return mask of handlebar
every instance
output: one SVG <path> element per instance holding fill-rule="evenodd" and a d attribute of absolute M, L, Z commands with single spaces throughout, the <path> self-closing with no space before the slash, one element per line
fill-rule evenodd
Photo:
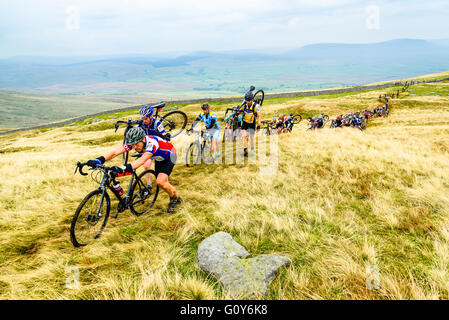
<path fill-rule="evenodd" d="M 111 178 L 114 178 L 122 175 L 115 175 L 111 174 L 112 168 L 113 167 L 109 167 L 99 164 L 98 164 L 94 167 L 96 168 L 92 168 L 89 170 L 100 169 L 106 173 L 110 174 Z M 87 165 L 87 161 L 86 163 L 83 163 L 77 162 L 74 175 L 79 171 L 81 175 L 86 176 L 89 174 L 84 172 L 83 171 L 83 167 Z"/>
<path fill-rule="evenodd" d="M 127 124 L 129 126 L 133 125 L 138 123 L 138 120 L 134 120 L 133 122 L 131 116 L 130 118 L 129 116 L 128 121 L 124 121 L 120 120 L 115 123 L 115 131 L 116 133 L 118 129 L 120 125 L 121 124 Z"/>

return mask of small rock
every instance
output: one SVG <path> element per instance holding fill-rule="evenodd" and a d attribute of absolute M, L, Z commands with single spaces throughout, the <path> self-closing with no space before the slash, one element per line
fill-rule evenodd
<path fill-rule="evenodd" d="M 234 297 L 246 297 L 251 298 L 258 294 L 267 295 L 268 287 L 277 275 L 281 266 L 287 266 L 292 263 L 290 259 L 279 255 L 271 254 L 260 255 L 253 258 L 245 259 L 249 254 L 244 247 L 233 240 L 232 236 L 224 232 L 218 232 L 207 238 L 200 243 L 197 254 L 197 262 L 201 269 L 214 275 L 221 283 L 228 292 Z"/>

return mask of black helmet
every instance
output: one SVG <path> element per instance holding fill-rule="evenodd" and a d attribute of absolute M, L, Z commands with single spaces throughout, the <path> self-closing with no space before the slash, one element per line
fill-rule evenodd
<path fill-rule="evenodd" d="M 244 97 L 245 101 L 250 101 L 254 99 L 254 94 L 250 91 L 248 91 L 245 95 Z"/>
<path fill-rule="evenodd" d="M 204 110 L 211 105 L 207 104 L 209 103 L 203 103 L 202 107 L 201 105 L 202 110 Z"/>

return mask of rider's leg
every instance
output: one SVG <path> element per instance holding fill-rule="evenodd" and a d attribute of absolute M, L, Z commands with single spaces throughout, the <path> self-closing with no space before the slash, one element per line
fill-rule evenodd
<path fill-rule="evenodd" d="M 249 134 L 250 138 L 251 146 L 251 150 L 254 150 L 255 142 L 255 131 L 251 129 L 250 130 Z"/>
<path fill-rule="evenodd" d="M 156 181 L 158 186 L 162 188 L 164 190 L 169 194 L 170 198 L 177 197 L 178 197 L 178 194 L 175 188 L 169 183 L 168 176 L 167 174 L 161 172 L 157 175 L 157 179 Z"/>
<path fill-rule="evenodd" d="M 152 159 L 151 158 L 145 162 L 144 165 L 144 169 L 146 170 L 150 170 L 151 168 L 152 163 Z M 152 182 L 151 177 L 152 179 L 151 175 L 152 176 L 151 174 L 147 174 L 146 177 L 147 181 L 147 185 L 151 185 Z"/>
<path fill-rule="evenodd" d="M 247 132 L 246 130 L 242 130 L 243 145 L 244 149 L 247 149 L 248 143 L 247 136 Z"/>

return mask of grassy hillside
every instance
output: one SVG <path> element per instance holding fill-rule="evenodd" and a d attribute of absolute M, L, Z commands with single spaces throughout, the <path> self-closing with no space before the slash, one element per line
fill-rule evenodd
<path fill-rule="evenodd" d="M 136 105 L 148 102 L 148 97 L 142 96 L 112 96 L 90 95 L 59 95 L 28 93 L 0 90 L 0 108 L 2 115 L 0 119 L 0 128 L 24 128 L 53 122 L 76 117 L 82 115 L 120 108 L 132 105 Z"/>
<path fill-rule="evenodd" d="M 97 157 L 117 144 L 123 132 L 114 135 L 112 119 L 95 124 L 13 134 L 0 137 L 0 298 L 7 299 L 221 299 L 228 297 L 216 280 L 203 273 L 195 264 L 196 247 L 206 237 L 217 231 L 227 231 L 252 254 L 279 253 L 293 259 L 291 267 L 282 271 L 270 288 L 267 299 L 449 299 L 449 184 L 446 179 L 449 168 L 449 82 L 414 86 L 393 103 L 390 118 L 372 120 L 365 132 L 347 128 L 334 130 L 327 128 L 317 132 L 306 132 L 305 122 L 295 126 L 293 134 L 279 136 L 279 163 L 277 172 L 270 176 L 261 176 L 258 165 L 203 165 L 193 168 L 177 165 L 171 179 L 185 201 L 175 214 L 166 214 L 168 198 L 162 194 L 151 214 L 135 218 L 128 210 L 115 219 L 110 219 L 103 235 L 90 246 L 80 249 L 73 248 L 69 239 L 69 227 L 72 216 L 80 200 L 97 185 L 89 178 L 73 174 L 76 161 Z M 374 107 L 381 90 L 321 97 L 267 100 L 263 108 L 264 118 L 291 111 L 307 115 L 323 111 L 331 116 L 344 112 Z M 67 266 L 77 266 L 80 270 L 81 287 L 79 291 L 65 288 Z M 380 285 L 378 290 L 367 290 L 366 283 L 372 265 L 380 270 Z M 199 111 L 199 104 L 183 107 L 191 119 Z M 179 149 L 189 141 L 182 135 L 174 141 Z M 226 103 L 215 108 L 222 118 Z"/>

